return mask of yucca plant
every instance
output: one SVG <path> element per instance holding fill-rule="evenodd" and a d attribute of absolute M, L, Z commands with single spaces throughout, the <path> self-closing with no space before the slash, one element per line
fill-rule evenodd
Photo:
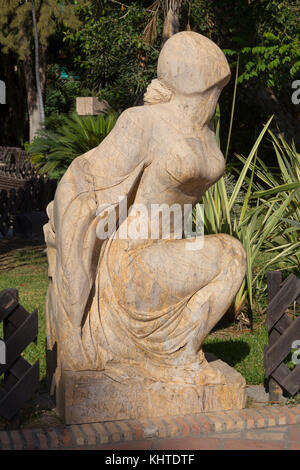
<path fill-rule="evenodd" d="M 28 147 L 28 151 L 31 156 L 31 161 L 38 169 L 40 173 L 47 173 L 49 177 L 56 179 L 60 179 L 74 158 L 82 154 L 99 145 L 102 140 L 107 136 L 113 127 L 118 117 L 116 113 L 112 113 L 106 116 L 102 115 L 81 117 L 75 113 L 70 116 L 66 116 L 60 117 L 60 126 L 54 130 L 47 128 L 47 121 L 45 129 L 42 130 Z"/>
<path fill-rule="evenodd" d="M 251 243 L 253 236 L 257 234 L 258 228 L 262 226 L 257 224 L 258 215 L 260 207 L 256 207 L 255 212 L 252 211 L 252 218 L 249 217 L 249 202 L 251 198 L 251 184 L 249 184 L 239 215 L 234 210 L 234 208 L 245 180 L 251 162 L 255 161 L 259 145 L 268 128 L 271 118 L 261 132 L 246 160 L 243 168 L 233 190 L 231 195 L 228 194 L 225 182 L 225 177 L 223 177 L 205 193 L 202 202 L 204 206 L 205 220 L 204 218 L 205 234 L 211 234 L 226 233 L 239 239 L 245 248 L 247 255 L 247 276 L 240 289 L 234 301 L 233 310 L 235 319 L 242 309 L 247 295 L 248 294 L 251 303 L 252 299 L 252 283 L 251 278 L 252 268 L 254 260 L 252 251 L 254 247 Z"/>
<path fill-rule="evenodd" d="M 247 259 L 247 273 L 244 281 L 234 300 L 232 308 L 233 318 L 236 319 L 243 310 L 246 300 L 248 300 L 248 308 L 251 316 L 253 306 L 254 290 L 258 286 L 267 270 L 275 262 L 277 263 L 291 256 L 300 256 L 299 245 L 295 232 L 295 227 L 282 228 L 282 220 L 292 214 L 294 219 L 299 210 L 299 167 L 298 162 L 295 169 L 295 154 L 283 140 L 281 146 L 269 129 L 272 116 L 263 128 L 247 157 L 235 155 L 244 163 L 232 192 L 228 192 L 228 176 L 224 176 L 213 186 L 209 188 L 201 201 L 204 205 L 204 225 L 206 234 L 226 233 L 239 239 L 245 248 Z M 280 176 L 275 177 L 258 156 L 259 146 L 267 131 L 271 133 L 273 139 L 275 151 L 278 159 Z M 238 72 L 237 67 L 232 108 L 225 154 L 226 159 L 228 154 L 234 111 Z M 276 251 L 273 257 L 258 270 L 254 270 L 262 254 L 272 250 Z M 220 111 L 217 107 L 214 123 L 217 140 L 220 146 Z M 241 191 L 247 187 L 242 204 L 240 199 Z M 261 179 L 261 183 L 257 183 L 257 177 Z M 235 210 L 238 203 L 240 210 Z M 285 238 L 289 239 L 288 243 L 284 242 Z M 277 241 L 281 234 L 281 242 Z M 285 155 L 281 154 L 284 147 Z M 197 209 L 193 212 L 196 217 Z"/>
<path fill-rule="evenodd" d="M 270 172 L 262 160 L 258 158 L 255 168 L 251 165 L 256 177 L 253 186 L 254 190 L 253 197 L 259 198 L 265 201 L 266 206 L 273 206 L 273 211 L 280 208 L 290 196 L 291 191 L 294 190 L 293 196 L 285 210 L 284 215 L 280 220 L 280 224 L 276 236 L 269 240 L 266 249 L 268 253 L 285 250 L 285 262 L 282 268 L 296 268 L 300 271 L 300 251 L 299 242 L 300 210 L 300 170 L 300 155 L 297 151 L 294 144 L 289 145 L 281 135 L 278 139 L 269 129 L 269 133 L 276 156 L 278 164 L 278 171 L 274 171 Z M 244 157 L 238 156 L 241 161 L 245 161 Z M 272 264 L 272 259 L 268 264 Z"/>
<path fill-rule="evenodd" d="M 257 283 L 271 265 L 280 261 L 284 260 L 286 266 L 286 257 L 300 257 L 300 244 L 295 233 L 296 228 L 283 227 L 284 217 L 288 215 L 295 216 L 299 207 L 297 200 L 299 193 L 300 181 L 287 182 L 283 185 L 274 180 L 271 188 L 257 190 L 257 184 L 254 184 L 254 177 L 258 158 L 257 154 L 260 143 L 267 131 L 272 118 L 271 117 L 262 130 L 247 158 L 239 156 L 244 164 L 231 195 L 229 195 L 226 186 L 226 177 L 221 178 L 215 185 L 208 189 L 203 198 L 205 216 L 204 220 L 205 234 L 211 234 L 226 233 L 239 239 L 245 248 L 247 257 L 247 272 L 245 280 L 235 298 L 233 308 L 233 315 L 235 319 L 242 310 L 247 297 L 250 312 L 253 306 L 253 290 Z M 254 274 L 254 267 L 262 254 L 272 251 L 276 252 L 272 258 L 267 262 Z M 240 211 L 233 211 L 242 187 L 246 182 L 248 187 Z M 286 238 L 290 239 L 288 243 L 284 242 Z"/>

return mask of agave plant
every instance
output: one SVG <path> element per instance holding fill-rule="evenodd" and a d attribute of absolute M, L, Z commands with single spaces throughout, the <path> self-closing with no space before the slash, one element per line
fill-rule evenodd
<path fill-rule="evenodd" d="M 204 225 L 206 234 L 226 233 L 239 239 L 245 248 L 247 259 L 247 272 L 246 277 L 235 298 L 233 306 L 233 314 L 235 319 L 242 310 L 247 297 L 250 312 L 253 306 L 253 291 L 262 277 L 273 264 L 282 261 L 285 267 L 295 267 L 295 260 L 299 261 L 300 251 L 300 242 L 297 237 L 296 231 L 299 227 L 299 223 L 295 219 L 298 215 L 299 209 L 300 181 L 288 181 L 283 184 L 272 176 L 270 172 L 261 173 L 261 176 L 268 174 L 267 178 L 272 179 L 272 183 L 268 189 L 258 189 L 258 184 L 253 182 L 256 172 L 261 172 L 260 168 L 256 166 L 258 160 L 262 163 L 257 154 L 260 143 L 267 131 L 272 118 L 271 117 L 262 130 L 247 158 L 238 156 L 244 164 L 231 195 L 227 190 L 226 176 L 222 178 L 205 193 L 202 202 L 204 206 Z M 275 254 L 254 273 L 254 268 L 262 254 L 271 252 Z M 247 191 L 239 211 L 234 210 L 238 200 L 242 187 L 247 182 Z M 287 264 L 287 259 L 293 259 L 294 263 Z M 286 162 L 291 169 L 291 162 L 287 160 Z M 293 217 L 291 222 L 284 217 Z M 288 223 L 292 223 L 293 227 L 288 227 Z"/>
<path fill-rule="evenodd" d="M 277 159 L 279 171 L 270 172 L 262 160 L 258 158 L 255 168 L 252 167 L 256 177 L 253 186 L 254 190 L 253 197 L 263 200 L 268 207 L 272 207 L 273 212 L 285 205 L 287 200 L 290 201 L 285 210 L 283 215 L 279 221 L 280 222 L 276 236 L 268 240 L 266 252 L 270 253 L 284 250 L 285 256 L 284 268 L 295 268 L 300 269 L 300 249 L 299 245 L 300 207 L 300 155 L 297 151 L 294 144 L 289 145 L 281 135 L 278 139 L 269 129 L 271 140 Z M 275 255 L 268 265 L 277 260 L 279 255 Z M 237 156 L 242 161 L 244 161 L 243 157 Z M 291 190 L 294 196 L 290 198 Z"/>
<path fill-rule="evenodd" d="M 28 147 L 28 151 L 31 156 L 31 161 L 38 169 L 40 173 L 47 173 L 51 178 L 60 179 L 74 158 L 82 154 L 99 145 L 102 140 L 107 136 L 113 127 L 117 119 L 117 114 L 113 113 L 106 115 L 80 117 L 75 113 L 70 116 L 64 116 L 60 117 L 60 126 L 54 130 L 49 128 L 46 121 L 46 128 L 42 130 Z"/>
<path fill-rule="evenodd" d="M 257 238 L 258 232 L 262 227 L 257 221 L 259 212 L 261 209 L 259 205 L 250 217 L 249 207 L 249 202 L 251 198 L 251 184 L 249 184 L 241 209 L 238 214 L 234 209 L 247 174 L 249 170 L 250 163 L 255 161 L 259 145 L 269 126 L 271 118 L 263 129 L 248 156 L 241 171 L 231 195 L 229 195 L 226 186 L 225 177 L 221 178 L 215 185 L 208 189 L 203 198 L 202 202 L 204 205 L 205 217 L 204 222 L 206 234 L 212 234 L 225 233 L 234 236 L 240 240 L 245 248 L 247 255 L 247 275 L 235 299 L 233 309 L 235 318 L 241 312 L 247 295 L 248 295 L 252 304 L 252 283 L 251 279 L 252 267 L 259 250 L 254 248 L 254 242 L 253 238 Z M 261 242 L 261 235 L 257 239 Z"/>
<path fill-rule="evenodd" d="M 226 175 L 207 191 L 201 201 L 204 205 L 204 225 L 206 234 L 226 233 L 239 239 L 245 248 L 247 259 L 247 273 L 244 281 L 233 302 L 233 317 L 237 318 L 242 311 L 246 300 L 248 300 L 248 306 L 251 313 L 253 307 L 254 289 L 258 287 L 267 269 L 273 264 L 282 261 L 287 266 L 286 259 L 292 259 L 294 263 L 290 262 L 288 267 L 294 267 L 297 261 L 300 266 L 300 242 L 297 237 L 296 231 L 300 220 L 300 159 L 294 147 L 290 147 L 281 137 L 281 144 L 269 129 L 272 118 L 271 116 L 261 132 L 247 157 L 236 155 L 243 165 L 233 189 L 229 190 L 233 180 Z M 268 130 L 271 136 L 279 167 L 278 175 L 274 175 L 258 156 L 259 147 Z M 237 64 L 232 108 L 225 154 L 226 160 L 229 149 L 237 86 L 238 68 Z M 220 111 L 217 107 L 214 123 L 217 140 L 220 146 Z M 257 265 L 263 253 L 269 253 L 270 259 L 257 270 Z M 290 225 L 286 218 L 292 218 L 294 226 Z M 194 212 L 194 222 L 197 212 L 197 208 Z M 241 194 L 246 186 L 246 194 Z"/>

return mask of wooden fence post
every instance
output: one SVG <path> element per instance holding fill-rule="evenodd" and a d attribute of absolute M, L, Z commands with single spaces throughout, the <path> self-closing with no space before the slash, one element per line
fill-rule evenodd
<path fill-rule="evenodd" d="M 267 309 L 267 325 L 269 336 L 269 345 L 265 347 L 264 361 L 266 372 L 266 376 L 269 381 L 269 397 L 270 401 L 279 401 L 282 394 L 282 389 L 286 390 L 292 396 L 300 390 L 300 363 L 292 371 L 283 363 L 291 351 L 293 342 L 300 339 L 300 315 L 293 321 L 285 312 L 293 301 L 300 303 L 300 280 L 296 276 L 292 274 L 282 283 L 281 272 L 271 272 L 267 274 L 269 302 Z"/>
<path fill-rule="evenodd" d="M 21 408 L 32 396 L 39 386 L 39 360 L 32 366 L 22 357 L 22 353 L 30 343 L 37 341 L 38 329 L 38 313 L 36 309 L 31 315 L 19 304 L 17 289 L 5 289 L 0 292 L 0 321 L 3 321 L 3 325 L 5 352 L 5 360 L 3 364 L 0 364 L 0 375 L 4 374 L 4 384 L 0 389 L 0 415 L 8 420 L 13 420 L 16 416 Z"/>
<path fill-rule="evenodd" d="M 268 303 L 270 303 L 275 295 L 279 291 L 281 282 L 282 280 L 282 276 L 281 272 L 272 271 L 267 273 L 268 298 Z M 282 395 L 282 389 L 278 383 L 270 376 L 268 384 L 269 398 L 269 402 L 280 402 Z M 274 328 L 269 335 L 269 344 L 270 346 L 275 343 L 280 335 Z"/>

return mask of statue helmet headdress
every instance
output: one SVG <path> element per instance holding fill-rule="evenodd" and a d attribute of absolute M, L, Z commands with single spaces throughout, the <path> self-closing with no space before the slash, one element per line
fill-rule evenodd
<path fill-rule="evenodd" d="M 218 84 L 222 83 L 222 87 L 228 83 L 231 74 L 229 65 L 224 54 L 218 46 L 212 41 L 204 36 L 192 31 L 182 31 L 170 37 L 163 46 L 158 61 L 157 73 L 159 81 L 171 91 L 185 94 L 202 93 Z"/>

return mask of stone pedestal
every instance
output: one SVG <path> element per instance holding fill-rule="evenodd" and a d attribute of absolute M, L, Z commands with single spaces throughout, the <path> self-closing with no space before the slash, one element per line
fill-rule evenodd
<path fill-rule="evenodd" d="M 119 381 L 105 372 L 83 371 L 78 372 L 64 371 L 62 375 L 59 390 L 57 394 L 57 408 L 61 416 L 67 424 L 75 424 L 108 421 L 182 415 L 193 413 L 208 412 L 244 408 L 246 403 L 246 383 L 244 378 L 235 370 L 222 361 L 211 357 L 206 357 L 212 367 L 221 372 L 226 379 L 226 383 L 217 385 L 197 385 L 156 382 L 152 380 L 136 376 Z"/>

